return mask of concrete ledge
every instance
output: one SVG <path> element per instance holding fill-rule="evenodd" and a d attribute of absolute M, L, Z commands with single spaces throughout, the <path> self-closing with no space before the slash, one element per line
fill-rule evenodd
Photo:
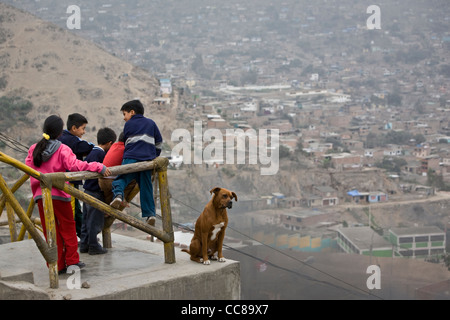
<path fill-rule="evenodd" d="M 176 248 L 176 264 L 164 264 L 164 257 L 163 244 L 128 237 L 112 233 L 113 248 L 109 249 L 107 254 L 93 256 L 86 254 L 80 254 L 80 258 L 87 266 L 78 273 L 59 275 L 59 289 L 50 289 L 48 269 L 33 240 L 28 240 L 0 245 L 0 274 L 10 274 L 12 270 L 20 267 L 22 275 L 31 272 L 35 282 L 30 288 L 36 287 L 36 299 L 44 299 L 41 292 L 46 292 L 50 298 L 55 300 L 66 299 L 80 300 L 85 299 L 159 299 L 163 300 L 172 299 L 185 300 L 212 299 L 233 300 L 240 299 L 240 265 L 237 261 L 228 260 L 224 263 L 212 261 L 211 265 L 204 265 L 193 262 L 189 259 L 189 255 Z M 0 299 L 6 298 L 0 294 Z M 79 283 L 84 286 L 79 288 Z"/>
<path fill-rule="evenodd" d="M 35 286 L 34 284 L 28 282 L 22 281 L 0 281 L 0 299 L 3 300 L 50 300 L 49 294 L 44 290 Z"/>
<path fill-rule="evenodd" d="M 0 273 L 0 280 L 7 281 L 21 281 L 28 282 L 32 284 L 34 284 L 34 278 L 33 273 L 29 270 L 28 270 L 18 267 L 18 268 L 2 270 L 4 271 Z"/>

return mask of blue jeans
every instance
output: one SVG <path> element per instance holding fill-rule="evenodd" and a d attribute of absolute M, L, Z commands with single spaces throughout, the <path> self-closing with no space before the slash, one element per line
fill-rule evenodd
<path fill-rule="evenodd" d="M 133 180 L 135 180 L 139 187 L 140 191 L 140 198 L 142 214 L 142 217 L 148 217 L 155 216 L 155 204 L 153 196 L 152 175 L 152 170 L 143 171 L 119 175 L 112 183 L 112 191 L 115 197 L 120 194 L 124 200 L 124 191 L 128 184 Z M 134 159 L 128 159 L 124 158 L 122 162 L 122 165 L 134 163 L 139 162 Z"/>

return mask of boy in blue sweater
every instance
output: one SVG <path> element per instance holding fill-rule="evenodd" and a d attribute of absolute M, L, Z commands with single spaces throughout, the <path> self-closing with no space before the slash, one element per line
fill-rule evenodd
<path fill-rule="evenodd" d="M 89 253 L 90 255 L 103 254 L 107 252 L 97 241 L 97 235 L 102 231 L 104 224 L 104 213 L 84 202 L 83 207 L 83 215 L 80 242 L 80 253 Z M 97 134 L 97 138 L 98 146 L 95 146 L 86 158 L 86 162 L 98 162 L 103 163 L 106 154 L 117 138 L 116 134 L 111 128 L 101 128 Z M 98 183 L 98 179 L 90 179 L 85 181 L 84 185 L 85 193 L 86 193 L 104 202 L 104 194 L 101 190 Z"/>
<path fill-rule="evenodd" d="M 125 122 L 124 131 L 125 149 L 122 164 L 129 164 L 144 161 L 150 161 L 161 155 L 162 137 L 158 127 L 155 122 L 151 119 L 144 117 L 144 108 L 142 104 L 139 100 L 133 100 L 124 104 L 121 109 Z M 112 182 L 112 190 L 114 197 L 110 205 L 118 209 L 124 200 L 124 190 L 129 183 L 133 180 L 137 181 L 140 191 L 140 197 L 142 213 L 142 217 L 146 217 L 149 224 L 155 226 L 155 205 L 153 195 L 152 178 L 152 169 L 144 171 L 120 175 Z"/>

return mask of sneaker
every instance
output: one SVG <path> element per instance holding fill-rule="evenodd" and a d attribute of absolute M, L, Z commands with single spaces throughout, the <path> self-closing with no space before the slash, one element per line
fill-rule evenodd
<path fill-rule="evenodd" d="M 66 266 L 68 267 L 64 269 L 67 270 L 72 266 L 76 266 L 80 269 L 84 268 L 86 266 L 85 263 L 84 263 L 81 261 L 80 261 L 77 263 L 72 265 Z"/>
<path fill-rule="evenodd" d="M 63 268 L 65 269 L 62 269 L 58 271 L 58 275 L 66 274 L 67 272 L 67 268 Z"/>
<path fill-rule="evenodd" d="M 155 226 L 155 222 L 156 220 L 154 216 L 150 216 L 152 217 L 148 217 L 146 221 L 147 223 L 148 224 L 152 226 Z"/>
<path fill-rule="evenodd" d="M 101 247 L 99 248 L 89 248 L 89 255 L 94 255 L 105 254 L 107 253 L 107 249 Z"/>
<path fill-rule="evenodd" d="M 110 203 L 110 207 L 111 206 L 116 209 L 119 209 L 121 205 L 123 200 L 121 195 L 116 195 L 112 202 Z"/>
<path fill-rule="evenodd" d="M 88 253 L 89 249 L 88 246 L 82 245 L 80 245 L 80 253 Z"/>

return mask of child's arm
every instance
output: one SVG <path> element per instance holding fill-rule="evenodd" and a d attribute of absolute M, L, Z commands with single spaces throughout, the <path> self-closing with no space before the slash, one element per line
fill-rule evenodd
<path fill-rule="evenodd" d="M 111 175 L 111 171 L 105 166 L 99 162 L 91 162 L 89 163 L 85 161 L 78 160 L 75 155 L 69 147 L 64 144 L 60 146 L 64 149 L 61 150 L 61 161 L 63 161 L 63 165 L 67 171 L 87 171 L 98 172 L 106 176 Z"/>
<path fill-rule="evenodd" d="M 73 151 L 76 155 L 80 155 L 85 156 L 89 154 L 94 147 L 95 145 L 92 143 L 82 139 L 78 138 L 78 141 L 75 142 L 72 147 Z"/>

